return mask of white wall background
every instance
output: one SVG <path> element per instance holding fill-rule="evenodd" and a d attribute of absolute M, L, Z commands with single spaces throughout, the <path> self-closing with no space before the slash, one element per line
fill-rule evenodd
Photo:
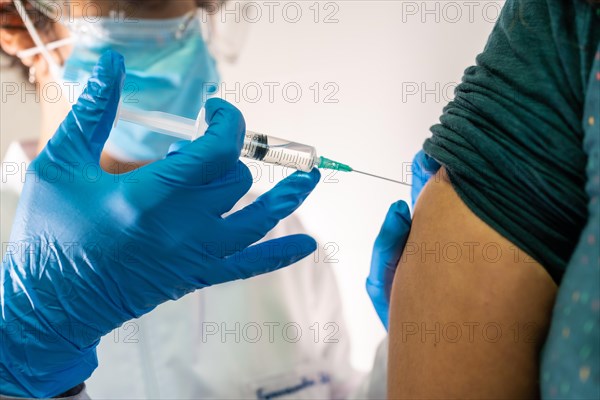
<path fill-rule="evenodd" d="M 20 69 L 12 68 L 8 67 L 8 59 L 2 54 L 0 58 L 0 153 L 3 157 L 10 142 L 27 138 L 38 138 L 40 129 L 40 113 L 39 106 L 36 100 L 34 92 L 30 94 L 25 95 L 21 92 L 14 95 L 9 95 L 14 89 L 15 83 L 22 87 L 31 89 L 24 80 Z"/>
<path fill-rule="evenodd" d="M 232 24 L 236 17 L 250 22 L 243 52 L 235 65 L 221 65 L 223 82 L 221 95 L 238 106 L 244 112 L 249 129 L 315 145 L 323 155 L 345 162 L 356 168 L 398 179 L 411 179 L 406 167 L 429 133 L 428 128 L 435 123 L 465 67 L 474 63 L 475 55 L 482 50 L 502 3 L 489 1 L 358 1 L 339 1 L 251 2 L 252 8 L 217 15 Z M 364 290 L 365 277 L 368 273 L 372 244 L 389 205 L 398 199 L 410 201 L 409 188 L 357 175 L 324 173 L 328 180 L 322 183 L 299 211 L 308 231 L 316 236 L 320 244 L 318 259 L 320 263 L 331 262 L 338 276 L 353 345 L 352 362 L 357 368 L 366 370 L 370 367 L 375 348 L 384 332 Z M 39 112 L 32 95 L 23 103 L 19 96 L 2 96 L 0 113 L 1 153 L 5 152 L 7 144 L 12 140 L 37 136 Z M 285 171 L 263 169 L 263 175 L 257 184 L 261 187 L 281 178 Z M 0 75 L 3 84 L 20 78 L 3 66 Z M 315 99 L 318 86 L 319 98 Z"/>

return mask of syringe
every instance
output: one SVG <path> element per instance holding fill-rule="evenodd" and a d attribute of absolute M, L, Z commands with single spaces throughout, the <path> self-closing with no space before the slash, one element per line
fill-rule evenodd
<path fill-rule="evenodd" d="M 307 172 L 311 171 L 314 167 L 346 172 L 355 172 L 404 185 L 409 185 L 407 183 L 356 170 L 345 164 L 317 155 L 316 149 L 312 146 L 286 140 L 247 130 L 240 156 L 251 159 Z M 129 108 L 120 105 L 115 122 L 115 127 L 119 120 L 129 122 L 143 126 L 155 132 L 187 140 L 194 140 L 203 135 L 208 127 L 206 123 L 203 109 L 195 120 L 157 111 L 148 111 Z"/>

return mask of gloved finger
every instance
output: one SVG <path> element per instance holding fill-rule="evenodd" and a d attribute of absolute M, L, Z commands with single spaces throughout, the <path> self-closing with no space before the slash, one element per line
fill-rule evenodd
<path fill-rule="evenodd" d="M 232 235 L 238 239 L 237 243 L 242 247 L 246 247 L 261 239 L 283 219 L 295 211 L 318 184 L 320 177 L 319 171 L 315 168 L 309 173 L 297 171 L 277 184 L 274 188 L 262 195 L 253 203 L 225 218 L 226 223 L 232 231 Z"/>
<path fill-rule="evenodd" d="M 441 166 L 436 160 L 429 156 L 422 150 L 415 155 L 412 164 L 412 179 L 411 198 L 413 208 L 419 195 L 423 188 L 432 176 L 438 171 Z"/>
<path fill-rule="evenodd" d="M 112 128 L 116 114 L 125 77 L 125 68 L 123 58 L 119 53 L 108 51 L 103 54 L 94 68 L 85 90 L 47 145 L 46 150 L 54 161 L 69 163 L 83 163 L 90 162 L 99 163 L 100 155 Z"/>
<path fill-rule="evenodd" d="M 421 169 L 430 175 L 434 175 L 438 171 L 441 166 L 436 160 L 424 152 L 424 150 L 420 150 L 415 156 L 413 161 L 420 165 Z"/>
<path fill-rule="evenodd" d="M 409 235 L 411 224 L 410 212 L 407 204 L 403 201 L 399 201 L 391 205 L 386 216 L 383 224 L 374 244 L 371 262 L 370 272 L 368 278 L 368 283 L 375 286 L 383 287 L 387 301 L 388 301 L 393 277 Z"/>
<path fill-rule="evenodd" d="M 220 216 L 230 211 L 233 207 L 250 189 L 252 185 L 252 175 L 248 167 L 242 161 L 238 160 L 236 165 L 222 176 L 212 181 L 206 186 L 203 187 L 203 194 L 206 195 L 206 190 L 210 190 L 211 195 L 216 200 L 203 206 L 214 214 Z"/>
<path fill-rule="evenodd" d="M 271 240 L 252 246 L 238 253 L 233 254 L 226 258 L 223 270 L 215 284 L 237 279 L 244 279 L 274 271 L 292 264 L 300 260 L 313 253 L 317 247 L 317 243 L 312 237 L 302 234 L 297 234 Z"/>
<path fill-rule="evenodd" d="M 208 129 L 204 135 L 189 144 L 169 153 L 165 159 L 156 162 L 149 166 L 150 170 L 163 177 L 170 182 L 182 185 L 203 185 L 224 174 L 236 165 L 239 158 L 245 133 L 245 121 L 240 111 L 230 103 L 218 98 L 212 98 L 207 101 L 205 106 Z"/>

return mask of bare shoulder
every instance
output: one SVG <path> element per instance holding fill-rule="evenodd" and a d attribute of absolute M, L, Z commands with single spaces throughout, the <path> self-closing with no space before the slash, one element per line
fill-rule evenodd
<path fill-rule="evenodd" d="M 548 328 L 556 286 L 544 268 L 478 218 L 459 198 L 442 168 L 424 189 L 416 205 L 411 233 L 395 277 L 392 294 L 390 328 L 389 393 L 391 398 L 476 398 L 535 397 L 538 392 L 537 378 L 539 353 Z"/>

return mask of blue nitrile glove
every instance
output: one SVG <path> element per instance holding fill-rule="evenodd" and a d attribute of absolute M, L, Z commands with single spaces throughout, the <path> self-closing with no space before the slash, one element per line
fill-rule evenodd
<path fill-rule="evenodd" d="M 366 286 L 367 292 L 378 315 L 387 331 L 388 326 L 388 317 L 392 284 L 397 265 L 402 253 L 409 235 L 411 224 L 411 218 L 408 206 L 405 202 L 400 200 L 390 206 L 380 231 L 375 241 L 372 256 L 370 273 L 366 282 Z"/>
<path fill-rule="evenodd" d="M 374 245 L 369 276 L 366 282 L 366 288 L 375 309 L 386 330 L 388 329 L 388 322 L 391 288 L 396 269 L 409 235 L 411 224 L 411 216 L 407 204 L 403 201 L 399 201 L 391 205 Z M 427 156 L 422 150 L 413 158 L 412 171 L 412 189 L 411 194 L 413 207 L 422 189 L 430 178 L 436 173 L 440 166 L 435 160 Z"/>
<path fill-rule="evenodd" d="M 101 58 L 83 95 L 41 154 L 31 164 L 0 273 L 1 340 L 0 345 L 0 394 L 19 397 L 53 397 L 88 379 L 97 366 L 96 347 L 101 337 L 126 321 L 141 316 L 167 300 L 179 298 L 197 289 L 233 280 L 247 278 L 292 264 L 316 250 L 316 242 L 307 235 L 295 235 L 268 241 L 248 248 L 298 207 L 318 183 L 319 172 L 295 173 L 247 207 L 226 217 L 222 217 L 250 188 L 252 179 L 247 167 L 238 160 L 245 130 L 244 119 L 237 109 L 223 100 L 211 99 L 206 104 L 206 117 L 209 127 L 204 136 L 159 161 L 123 175 L 111 175 L 100 170 L 99 157 L 113 122 L 124 78 L 123 58 L 109 51 Z"/>

